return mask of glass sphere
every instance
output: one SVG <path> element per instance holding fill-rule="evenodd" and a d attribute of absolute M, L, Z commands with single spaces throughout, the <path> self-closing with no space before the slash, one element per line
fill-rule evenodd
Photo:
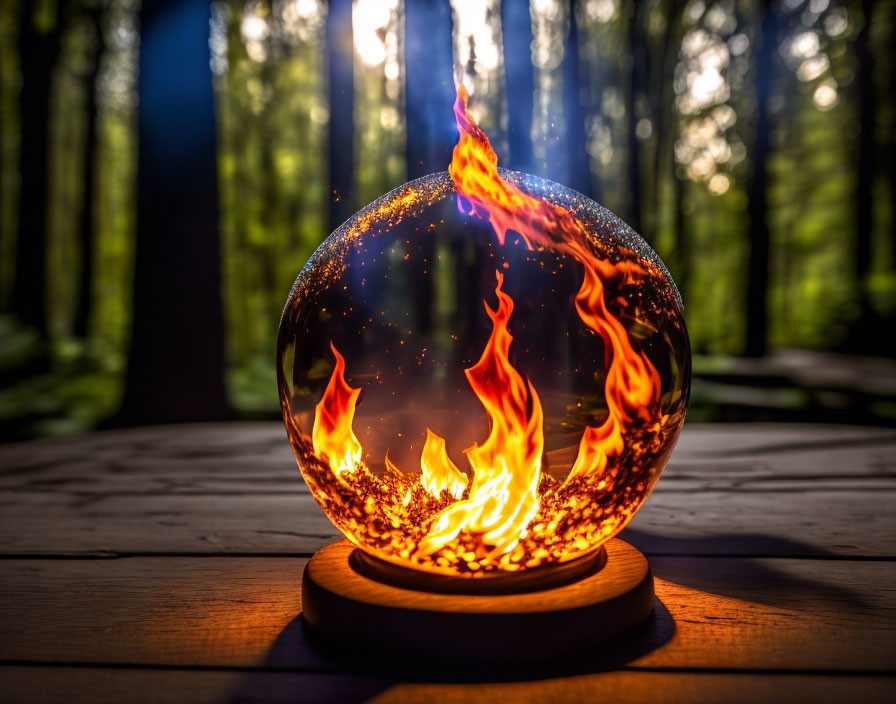
<path fill-rule="evenodd" d="M 690 351 L 680 297 L 663 263 L 643 240 L 610 212 L 574 191 L 536 177 L 500 170 L 504 180 L 577 221 L 578 245 L 553 232 L 550 240 L 509 230 L 500 237 L 487 216 L 459 197 L 449 173 L 434 174 L 402 186 L 362 209 L 321 244 L 299 275 L 283 310 L 277 345 L 279 395 L 290 441 L 305 481 L 327 516 L 346 537 L 372 556 L 424 572 L 476 576 L 544 568 L 591 554 L 626 525 L 651 491 L 669 457 L 683 423 L 690 385 Z"/>

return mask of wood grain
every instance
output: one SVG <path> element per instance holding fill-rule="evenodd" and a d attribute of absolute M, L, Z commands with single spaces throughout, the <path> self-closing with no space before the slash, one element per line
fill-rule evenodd
<path fill-rule="evenodd" d="M 609 672 L 561 679 L 507 683 L 467 684 L 398 684 L 367 700 L 371 704 L 405 704 L 411 702 L 437 701 L 444 704 L 461 704 L 479 702 L 486 704 L 580 704 L 584 702 L 612 702 L 616 704 L 647 702 L 654 704 L 700 704 L 704 703 L 751 704 L 758 702 L 784 702 L 813 704 L 817 702 L 840 703 L 854 697 L 863 702 L 890 702 L 896 690 L 893 680 L 881 678 L 805 676 L 794 675 L 716 674 L 692 674 L 645 672 Z"/>
<path fill-rule="evenodd" d="M 254 702 L 268 704 L 288 703 L 317 704 L 332 704 L 342 702 L 361 702 L 389 691 L 392 682 L 375 677 L 279 672 L 246 672 L 222 670 L 150 670 L 137 668 L 75 667 L 34 667 L 0 666 L 0 701 L 18 704 L 70 704 L 74 701 L 97 703 L 164 704 L 233 704 Z"/>
<path fill-rule="evenodd" d="M 96 494 L 161 492 L 168 493 L 271 493 L 308 491 L 299 477 L 282 423 L 204 424 L 139 428 L 0 445 L 0 490 L 37 491 Z M 842 426 L 778 424 L 686 424 L 661 483 L 681 482 L 681 490 L 737 490 L 787 487 L 790 481 L 811 480 L 825 488 L 855 479 L 877 481 L 893 490 L 886 480 L 896 478 L 896 430 Z M 550 463 L 559 466 L 572 462 L 577 444 L 571 441 L 569 447 L 548 453 Z"/>
<path fill-rule="evenodd" d="M 300 578 L 307 560 L 286 558 L 127 558 L 111 560 L 7 560 L 0 562 L 0 580 L 5 598 L 0 601 L 0 619 L 5 637 L 0 642 L 0 660 L 15 661 L 140 664 L 174 666 L 266 666 L 291 669 L 330 670 L 341 668 L 311 648 L 300 624 Z M 652 561 L 660 604 L 653 624 L 621 659 L 628 665 L 666 668 L 877 671 L 896 672 L 896 610 L 894 597 L 896 563 L 775 559 L 659 558 Z M 609 660 L 598 658 L 590 666 L 620 665 L 619 658 Z"/>
<path fill-rule="evenodd" d="M 615 539 L 606 544 L 608 556 L 605 566 L 598 572 L 576 580 L 572 583 L 547 589 L 529 590 L 519 593 L 491 594 L 471 594 L 439 593 L 399 587 L 358 574 L 349 566 L 350 555 L 356 548 L 346 540 L 325 547 L 312 558 L 306 571 L 311 580 L 327 591 L 338 594 L 348 599 L 391 608 L 406 608 L 454 614 L 533 613 L 565 608 L 574 609 L 588 606 L 598 601 L 610 601 L 630 591 L 642 583 L 648 575 L 649 568 L 644 556 L 622 541 Z"/>
<path fill-rule="evenodd" d="M 0 553 L 11 555 L 230 554 L 308 555 L 339 537 L 301 481 L 282 427 L 274 423 L 136 429 L 0 447 Z M 890 517 L 896 478 L 896 433 L 887 429 L 772 426 L 687 426 L 672 461 L 656 488 L 623 537 L 650 556 L 700 554 L 833 557 L 894 557 L 896 523 Z M 564 450 L 552 454 L 560 463 Z"/>
<path fill-rule="evenodd" d="M 616 639 L 640 626 L 654 610 L 653 579 L 644 556 L 622 540 L 614 539 L 605 544 L 606 557 L 600 570 L 580 575 L 566 584 L 521 592 L 443 593 L 386 583 L 354 570 L 351 563 L 356 547 L 346 540 L 327 546 L 310 558 L 302 580 L 303 618 L 318 634 L 337 644 L 351 643 L 361 653 L 374 648 L 401 658 L 423 662 L 518 663 L 573 656 L 583 650 Z M 489 578 L 472 579 L 480 584 Z"/>
<path fill-rule="evenodd" d="M 0 553 L 10 555 L 100 555 L 170 553 L 209 554 L 275 554 L 308 556 L 324 545 L 341 537 L 310 495 L 223 496 L 211 495 L 99 495 L 89 498 L 7 491 L 0 493 Z M 896 551 L 896 523 L 890 518 L 895 494 L 874 489 L 843 492 L 813 492 L 810 499 L 798 493 L 665 492 L 662 481 L 621 537 L 648 555 L 732 554 L 778 556 L 892 557 Z"/>
<path fill-rule="evenodd" d="M 548 666 L 501 674 L 426 673 L 394 663 L 361 662 L 314 646 L 302 625 L 300 580 L 307 556 L 338 537 L 303 485 L 280 423 L 147 427 L 0 447 L 0 663 L 0 702 L 124 701 L 145 702 L 281 701 L 470 702 L 615 702 L 892 701 L 896 696 L 896 525 L 891 508 L 896 485 L 896 432 L 885 429 L 780 425 L 688 426 L 656 490 L 622 537 L 649 555 L 659 598 L 653 620 L 631 639 Z M 569 450 L 549 453 L 555 468 L 570 460 Z"/>
<path fill-rule="evenodd" d="M 607 672 L 567 678 L 517 682 L 453 683 L 430 684 L 389 680 L 384 678 L 302 673 L 211 671 L 163 671 L 132 668 L 0 667 L 0 682 L 5 690 L 3 700 L 23 704 L 70 704 L 74 697 L 86 702 L 128 702 L 132 704 L 206 704 L 262 702 L 270 704 L 292 703 L 315 704 L 367 701 L 373 704 L 404 704 L 424 702 L 451 704 L 576 704 L 593 701 L 611 701 L 615 704 L 635 704 L 646 701 L 658 704 L 687 702 L 691 704 L 752 704 L 763 701 L 778 701 L 796 704 L 839 704 L 844 701 L 890 703 L 896 695 L 896 678 L 867 676 L 835 676 L 784 674 L 746 674 L 635 672 Z"/>

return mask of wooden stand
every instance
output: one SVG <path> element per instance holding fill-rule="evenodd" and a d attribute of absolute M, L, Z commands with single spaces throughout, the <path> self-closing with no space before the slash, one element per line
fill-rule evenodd
<path fill-rule="evenodd" d="M 584 575 L 579 570 L 566 584 L 516 593 L 459 594 L 428 590 L 373 578 L 354 553 L 359 550 L 346 540 L 327 546 L 315 554 L 305 568 L 302 587 L 303 616 L 307 624 L 321 636 L 342 646 L 433 661 L 458 660 L 485 662 L 508 662 L 555 659 L 611 640 L 639 625 L 653 612 L 653 578 L 645 557 L 635 548 L 616 538 L 606 544 L 605 552 Z"/>

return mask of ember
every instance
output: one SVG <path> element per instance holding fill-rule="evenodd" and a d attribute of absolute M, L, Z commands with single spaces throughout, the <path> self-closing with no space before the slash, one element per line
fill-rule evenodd
<path fill-rule="evenodd" d="M 690 375 L 689 349 L 678 295 L 662 263 L 640 238 L 610 213 L 556 184 L 498 170 L 495 152 L 466 109 L 466 92 L 460 87 L 455 110 L 460 137 L 447 175 L 433 175 L 400 188 L 358 213 L 324 243 L 299 276 L 285 308 L 278 343 L 280 396 L 290 439 L 305 480 L 331 521 L 354 543 L 378 558 L 429 571 L 474 575 L 519 571 L 570 560 L 594 551 L 624 527 L 648 495 L 668 459 L 684 418 Z M 485 411 L 488 433 L 482 438 L 469 391 Z M 479 312 L 465 304 L 470 290 L 481 291 Z M 465 448 L 466 463 L 454 463 L 451 448 Z M 478 335 L 483 319 L 489 322 L 487 340 Z M 458 210 L 445 207 L 456 194 Z M 428 293 L 441 285 L 450 295 Z M 490 223 L 489 235 L 477 222 Z"/>

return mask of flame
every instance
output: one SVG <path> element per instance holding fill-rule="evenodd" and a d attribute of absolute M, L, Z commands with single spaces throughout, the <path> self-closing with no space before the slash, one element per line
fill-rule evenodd
<path fill-rule="evenodd" d="M 492 310 L 486 302 L 485 308 L 493 323 L 492 333 L 480 360 L 465 372 L 469 383 L 486 410 L 490 425 L 490 434 L 482 445 L 475 445 L 464 451 L 474 472 L 469 498 L 453 504 L 435 517 L 429 532 L 417 547 L 421 555 L 431 554 L 456 538 L 461 530 L 480 536 L 483 545 L 500 554 L 508 552 L 516 545 L 538 508 L 537 492 L 544 443 L 541 405 L 533 386 L 524 380 L 509 362 L 508 354 L 512 338 L 507 326 L 514 305 L 511 297 L 501 290 L 503 275 L 497 272 L 498 309 Z"/>
<path fill-rule="evenodd" d="M 439 550 L 465 531 L 478 537 L 485 553 L 504 554 L 515 547 L 539 506 L 537 491 L 544 445 L 542 408 L 535 390 L 512 366 L 508 356 L 512 338 L 507 326 L 513 309 L 513 300 L 502 289 L 503 275 L 496 271 L 498 306 L 494 311 L 485 302 L 485 308 L 494 326 L 479 362 L 465 371 L 469 383 L 485 409 L 489 419 L 490 434 L 482 445 L 474 445 L 464 452 L 474 472 L 468 499 L 460 500 L 468 484 L 468 479 L 447 456 L 444 439 L 427 429 L 427 439 L 421 455 L 421 484 L 431 495 L 438 497 L 446 490 L 456 501 L 433 518 L 430 530 L 417 546 L 417 554 L 426 556 Z M 344 379 L 345 359 L 330 343 L 336 362 L 325 392 L 316 409 L 312 438 L 315 453 L 327 460 L 331 469 L 337 476 L 361 467 L 361 447 L 351 428 L 360 389 L 351 388 Z M 399 471 L 386 454 L 385 463 L 388 470 Z"/>
<path fill-rule="evenodd" d="M 460 84 L 454 108 L 459 134 L 449 170 L 459 195 L 469 202 L 473 213 L 490 221 L 500 244 L 504 243 L 508 231 L 517 231 L 529 248 L 540 246 L 571 256 L 584 267 L 584 279 L 576 298 L 576 307 L 582 322 L 603 338 L 609 363 L 605 392 L 609 413 L 605 422 L 598 428 L 588 427 L 581 438 L 577 459 L 566 481 L 583 474 L 603 472 L 609 456 L 619 455 L 624 449 L 623 428 L 635 418 L 651 421 L 660 395 L 660 376 L 644 354 L 634 351 L 623 324 L 605 307 L 603 279 L 622 274 L 635 279 L 644 273 L 636 266 L 618 267 L 609 262 L 598 260 L 587 244 L 587 231 L 584 225 L 565 208 L 527 194 L 502 178 L 497 169 L 497 157 L 486 135 L 475 122 L 467 109 L 467 91 Z"/>
<path fill-rule="evenodd" d="M 645 355 L 634 349 L 624 325 L 608 308 L 605 284 L 633 283 L 654 274 L 636 261 L 599 258 L 585 226 L 571 211 L 526 193 L 500 176 L 494 150 L 467 110 L 467 91 L 460 85 L 454 109 L 460 136 L 449 169 L 462 209 L 489 221 L 502 245 L 509 230 L 519 233 L 528 248 L 544 248 L 573 258 L 583 267 L 583 280 L 574 302 L 582 323 L 602 338 L 605 347 L 607 417 L 601 425 L 585 427 L 572 469 L 562 485 L 541 470 L 544 450 L 543 410 L 534 387 L 510 364 L 509 351 L 513 338 L 507 327 L 515 304 L 503 289 L 504 275 L 496 271 L 498 305 L 494 310 L 484 301 L 493 328 L 478 363 L 465 370 L 469 384 L 486 411 L 490 431 L 485 441 L 464 451 L 473 473 L 470 479 L 449 459 L 444 438 L 429 430 L 421 455 L 419 479 L 409 479 L 385 456 L 386 474 L 374 475 L 362 462 L 362 448 L 351 427 L 360 391 L 345 382 L 345 360 L 331 343 L 336 365 L 316 410 L 311 439 L 315 460 L 304 468 L 317 497 L 332 506 L 338 528 L 358 544 L 379 549 L 385 555 L 439 567 L 516 570 L 563 559 L 599 544 L 623 527 L 652 484 L 635 477 L 617 478 L 616 469 L 605 473 L 610 460 L 630 450 L 638 457 L 656 456 L 665 419 L 660 410 L 660 375 Z M 327 497 L 321 477 L 328 469 L 348 491 Z M 650 466 L 637 468 L 649 475 Z M 574 483 L 578 490 L 563 492 Z"/>
<path fill-rule="evenodd" d="M 444 490 L 456 499 L 460 499 L 467 487 L 469 481 L 466 475 L 460 471 L 447 455 L 445 440 L 427 428 L 427 438 L 421 456 L 421 482 L 424 488 L 435 497 L 439 497 Z"/>
<path fill-rule="evenodd" d="M 345 362 L 343 357 L 331 342 L 330 346 L 336 360 L 334 369 L 321 401 L 316 406 L 312 437 L 313 448 L 317 455 L 326 458 L 330 468 L 337 477 L 341 477 L 342 473 L 355 471 L 360 465 L 362 456 L 362 447 L 351 427 L 360 390 L 349 386 L 344 378 Z"/>

